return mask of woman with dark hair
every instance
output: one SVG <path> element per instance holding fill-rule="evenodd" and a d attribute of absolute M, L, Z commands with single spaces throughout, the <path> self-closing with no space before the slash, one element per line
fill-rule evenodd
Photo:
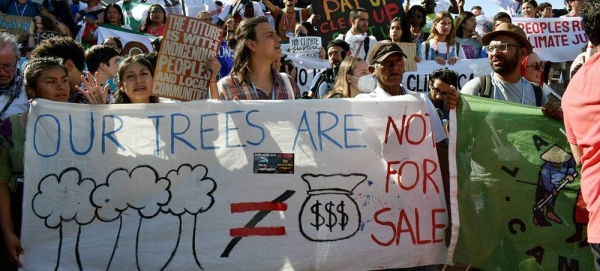
<path fill-rule="evenodd" d="M 136 55 L 131 57 L 126 58 L 119 66 L 117 74 L 118 84 L 118 90 L 116 94 L 116 104 L 131 103 L 158 103 L 159 101 L 158 97 L 152 95 L 153 78 L 154 68 L 144 55 Z"/>
<path fill-rule="evenodd" d="M 462 48 L 465 52 L 465 58 L 470 59 L 481 58 L 481 51 L 483 46 L 481 37 L 476 30 L 477 23 L 476 21 L 476 17 L 473 13 L 469 12 L 464 12 L 459 15 L 456 26 L 455 39 L 457 42 L 461 44 Z"/>
<path fill-rule="evenodd" d="M 162 36 L 165 30 L 165 26 L 167 18 L 167 13 L 165 9 L 161 5 L 157 4 L 152 4 L 149 9 L 147 17 L 138 30 L 140 32 L 150 34 L 157 37 Z"/>
<path fill-rule="evenodd" d="M 28 112 L 9 116 L 0 124 L 0 228 L 3 234 L 9 258 L 16 267 L 24 268 L 18 257 L 24 252 L 20 239 L 23 187 L 25 132 Z M 67 79 L 67 70 L 59 59 L 51 58 L 38 58 L 29 60 L 24 69 L 25 87 L 27 95 L 30 99 L 40 98 L 58 102 L 67 102 L 70 88 Z"/>
<path fill-rule="evenodd" d="M 451 14 L 445 11 L 441 11 L 436 14 L 433 21 L 431 32 L 427 40 L 420 44 L 417 53 L 417 62 L 421 60 L 435 60 L 438 64 L 443 65 L 449 64 L 451 65 L 455 64 L 458 59 L 465 59 L 465 54 L 459 43 L 455 42 L 453 18 Z"/>
<path fill-rule="evenodd" d="M 537 17 L 538 9 L 538 5 L 536 1 L 534 0 L 523 0 L 521 7 L 523 17 L 528 18 L 535 18 Z"/>
<path fill-rule="evenodd" d="M 414 5 L 408 10 L 407 14 L 407 18 L 409 21 L 409 26 L 411 42 L 412 42 L 418 45 L 429 38 L 429 33 L 425 32 L 422 30 L 425 25 L 426 21 L 426 13 L 424 8 L 420 5 Z"/>
<path fill-rule="evenodd" d="M 278 100 L 282 100 L 299 98 L 299 90 L 294 80 L 288 74 L 280 74 L 273 68 L 271 64 L 282 56 L 281 39 L 265 17 L 256 17 L 243 20 L 236 29 L 234 37 L 229 41 L 229 45 L 234 51 L 234 65 L 230 75 L 223 78 L 218 82 L 218 87 L 220 98 L 226 100 L 265 100 L 269 99 Z"/>
<path fill-rule="evenodd" d="M 411 42 L 411 36 L 405 19 L 401 17 L 394 17 L 390 23 L 389 37 L 389 41 L 390 40 L 394 42 Z"/>
<path fill-rule="evenodd" d="M 72 17 L 68 6 L 65 1 L 61 0 L 45 0 L 42 2 L 42 6 L 40 14 L 52 20 L 57 27 L 59 35 L 64 36 L 68 36 L 73 37 L 77 34 L 79 29 Z"/>
<path fill-rule="evenodd" d="M 103 18 L 103 22 L 104 24 L 108 24 L 126 29 L 131 30 L 131 26 L 123 24 L 123 20 L 124 16 L 123 12 L 120 6 L 115 3 L 111 3 L 113 4 L 108 4 L 105 8 L 105 10 Z"/>

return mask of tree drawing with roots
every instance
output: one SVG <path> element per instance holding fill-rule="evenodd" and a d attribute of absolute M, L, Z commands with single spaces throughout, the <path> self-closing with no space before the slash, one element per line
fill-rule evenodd
<path fill-rule="evenodd" d="M 169 189 L 171 182 L 166 178 L 161 178 L 154 168 L 146 165 L 140 165 L 130 171 L 120 168 L 113 171 L 107 176 L 105 183 L 99 185 L 94 189 L 90 198 L 96 210 L 96 217 L 103 222 L 119 221 L 119 227 L 116 241 L 106 270 L 140 270 L 138 255 L 139 231 L 144 219 L 152 218 L 158 215 L 161 207 L 169 203 L 171 196 Z M 130 231 L 135 228 L 135 234 L 123 234 L 123 230 Z"/>
<path fill-rule="evenodd" d="M 96 185 L 94 180 L 88 178 L 82 179 L 80 171 L 77 168 L 71 167 L 62 171 L 59 175 L 53 174 L 45 175 L 38 184 L 37 192 L 33 198 L 32 209 L 36 216 L 45 220 L 45 226 L 52 229 L 59 229 L 59 241 L 56 265 L 54 270 L 77 265 L 79 270 L 83 270 L 79 252 L 79 242 L 81 234 L 81 226 L 91 223 L 95 217 L 94 208 L 89 200 L 90 196 Z M 76 236 L 72 235 L 76 232 Z"/>
<path fill-rule="evenodd" d="M 195 242 L 196 238 L 196 234 L 197 218 L 198 214 L 208 211 L 213 205 L 215 200 L 212 194 L 217 189 L 217 184 L 212 178 L 208 177 L 208 170 L 205 166 L 200 164 L 193 166 L 189 164 L 183 164 L 176 170 L 169 171 L 166 177 L 171 181 L 171 185 L 170 190 L 173 196 L 171 200 L 168 204 L 161 207 L 162 212 L 171 214 L 179 218 L 179 235 L 175 249 L 163 269 L 183 270 L 184 267 L 188 269 L 195 264 L 198 268 L 203 269 L 197 254 Z"/>

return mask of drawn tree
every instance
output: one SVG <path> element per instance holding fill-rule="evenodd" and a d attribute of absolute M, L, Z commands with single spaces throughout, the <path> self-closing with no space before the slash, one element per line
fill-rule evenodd
<path fill-rule="evenodd" d="M 143 165 L 135 167 L 130 173 L 127 169 L 120 168 L 113 171 L 106 177 L 106 183 L 100 184 L 93 191 L 91 197 L 92 204 L 96 207 L 96 215 L 101 221 L 108 222 L 119 220 L 119 228 L 114 248 L 106 269 L 121 270 L 140 270 L 138 259 L 138 252 L 139 232 L 143 219 L 149 219 L 158 215 L 160 208 L 168 203 L 171 199 L 171 194 L 169 190 L 170 182 L 167 178 L 160 178 L 155 169 L 149 166 Z M 122 234 L 123 230 L 133 230 L 138 234 Z"/>
<path fill-rule="evenodd" d="M 52 174 L 46 175 L 38 184 L 38 190 L 33 198 L 32 205 L 33 212 L 40 218 L 45 219 L 45 226 L 52 229 L 59 229 L 60 242 L 59 240 L 57 259 L 55 270 L 61 268 L 73 270 L 73 264 L 77 264 L 79 270 L 83 270 L 79 252 L 79 240 L 81 233 L 81 226 L 91 223 L 95 219 L 94 208 L 90 202 L 90 195 L 96 185 L 94 180 L 89 178 L 81 179 L 81 173 L 77 168 L 71 167 L 62 171 L 60 175 Z"/>
<path fill-rule="evenodd" d="M 208 211 L 213 205 L 215 200 L 212 194 L 217 189 L 217 184 L 212 178 L 208 177 L 208 169 L 203 165 L 199 164 L 192 167 L 190 164 L 183 164 L 176 170 L 172 170 L 168 172 L 167 177 L 171 182 L 170 190 L 173 195 L 173 199 L 165 206 L 161 208 L 162 212 L 171 214 L 179 218 L 179 237 L 177 241 L 176 247 L 171 256 L 163 268 L 171 267 L 178 270 L 185 267 L 189 269 L 194 264 L 203 269 L 197 255 L 195 243 L 197 220 L 198 214 Z M 182 245 L 181 241 L 186 243 Z"/>

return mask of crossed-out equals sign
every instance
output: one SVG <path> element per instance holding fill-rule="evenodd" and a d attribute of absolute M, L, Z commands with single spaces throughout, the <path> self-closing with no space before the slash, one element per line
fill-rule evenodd
<path fill-rule="evenodd" d="M 287 204 L 283 202 L 289 198 L 296 192 L 291 190 L 286 190 L 285 192 L 271 202 L 252 202 L 232 203 L 230 206 L 231 213 L 239 213 L 257 211 L 259 212 L 242 228 L 234 228 L 230 229 L 230 236 L 234 237 L 223 252 L 221 257 L 228 257 L 235 245 L 244 237 L 253 236 L 281 236 L 286 234 L 286 230 L 284 226 L 264 227 L 256 227 L 256 225 L 272 211 L 287 211 Z"/>

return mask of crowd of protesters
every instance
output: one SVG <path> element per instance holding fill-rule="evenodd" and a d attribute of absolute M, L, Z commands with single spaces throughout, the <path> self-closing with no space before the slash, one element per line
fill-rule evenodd
<path fill-rule="evenodd" d="M 233 53 L 230 61 L 214 58 L 209 59 L 206 66 L 210 76 L 209 98 L 224 100 L 277 100 L 343 98 L 371 99 L 410 94 L 418 96 L 427 103 L 444 179 L 445 191 L 448 191 L 447 160 L 448 111 L 456 106 L 459 93 L 480 96 L 540 107 L 544 114 L 555 119 L 563 119 L 561 104 L 551 103 L 549 97 L 553 92 L 548 85 L 548 63 L 540 60 L 522 29 L 511 23 L 513 16 L 540 18 L 564 16 L 583 16 L 586 32 L 591 41 L 589 50 L 573 66 L 573 74 L 581 68 L 586 59 L 590 60 L 598 44 L 599 16 L 591 11 L 598 10 L 600 0 L 565 0 L 567 9 L 552 9 L 551 4 L 527 0 L 520 1 L 506 0 L 509 10 L 494 15 L 494 31 L 481 36 L 476 30 L 476 17 L 485 14 L 481 6 L 473 6 L 469 12 L 464 10 L 465 0 L 451 1 L 448 7 L 431 0 L 423 0 L 420 5 L 411 5 L 409 0 L 398 17 L 390 21 L 389 40 L 380 41 L 368 34 L 369 14 L 366 9 L 356 8 L 349 13 L 349 30 L 333 39 L 319 53 L 321 58 L 328 60 L 331 67 L 322 71 L 315 76 L 308 92 L 302 94 L 294 79 L 294 68 L 285 57 L 283 45 L 290 37 L 319 36 L 314 26 L 321 18 L 314 13 L 309 1 L 263 1 L 263 6 L 254 1 L 240 1 L 230 4 L 216 3 L 221 13 L 202 11 L 196 17 L 201 20 L 221 26 L 226 34 L 223 44 Z M 0 11 L 6 14 L 31 17 L 33 22 L 24 44 L 20 44 L 12 34 L 0 33 L 0 210 L 0 228 L 2 232 L 2 259 L 8 258 L 15 266 L 23 267 L 18 256 L 25 252 L 19 240 L 23 174 L 23 154 L 26 122 L 30 99 L 40 98 L 65 103 L 93 104 L 160 103 L 163 99 L 152 94 L 156 52 L 131 56 L 125 54 L 119 37 L 112 36 L 98 41 L 97 27 L 106 24 L 131 30 L 123 21 L 124 15 L 121 6 L 114 4 L 103 6 L 100 0 L 88 0 L 84 8 L 64 0 L 44 0 L 41 5 L 28 0 L 13 0 L 0 2 Z M 493 71 L 490 76 L 475 78 L 457 90 L 457 72 L 447 69 L 435 70 L 428 79 L 429 94 L 415 94 L 400 85 L 405 71 L 404 62 L 409 54 L 418 62 L 432 60 L 441 65 L 452 65 L 464 59 L 487 58 Z M 149 6 L 146 17 L 137 31 L 158 37 L 153 44 L 158 51 L 168 15 L 167 8 L 179 5 L 179 1 L 165 1 L 164 5 L 156 4 Z M 405 53 L 396 42 L 416 43 L 417 52 Z M 487 91 L 480 88 L 488 79 L 490 87 Z M 18 65 L 22 56 L 29 58 L 23 66 Z M 589 243 L 600 243 L 596 233 Z M 592 247 L 600 254 L 598 246 Z"/>

